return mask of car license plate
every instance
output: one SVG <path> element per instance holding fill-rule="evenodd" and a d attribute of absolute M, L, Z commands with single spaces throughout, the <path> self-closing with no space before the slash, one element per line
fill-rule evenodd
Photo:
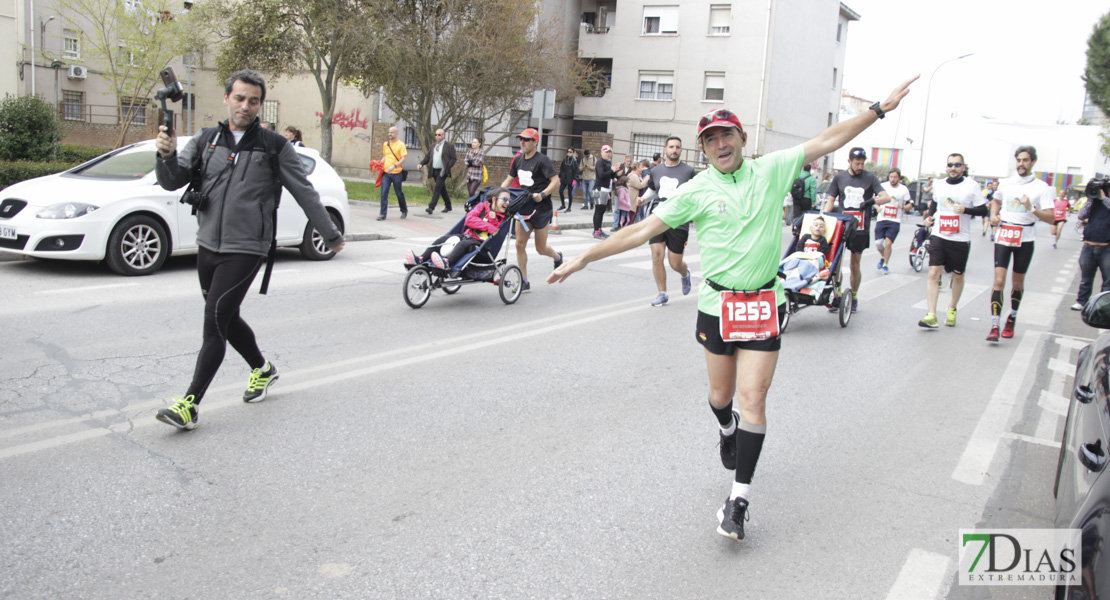
<path fill-rule="evenodd" d="M 17 236 L 16 229 L 10 226 L 0 226 L 0 239 L 5 239 L 16 240 Z"/>

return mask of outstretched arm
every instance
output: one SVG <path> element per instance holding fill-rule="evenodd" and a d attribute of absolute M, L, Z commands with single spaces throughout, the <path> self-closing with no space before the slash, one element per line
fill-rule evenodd
<path fill-rule="evenodd" d="M 868 127 L 878 120 L 878 116 L 872 109 L 848 120 L 840 122 L 828 128 L 816 137 L 804 143 L 805 155 L 804 162 L 811 162 L 844 146 Z M 897 87 L 886 100 L 880 103 L 881 108 L 885 113 L 894 110 L 909 92 L 909 86 L 920 77 L 916 75 Z"/>
<path fill-rule="evenodd" d="M 548 283 L 560 282 L 566 279 L 573 273 L 583 269 L 591 262 L 617 254 L 644 244 L 653 237 L 671 228 L 657 216 L 653 214 L 638 223 L 623 228 L 600 244 L 593 246 L 582 254 L 570 259 L 552 273 L 547 279 Z"/>

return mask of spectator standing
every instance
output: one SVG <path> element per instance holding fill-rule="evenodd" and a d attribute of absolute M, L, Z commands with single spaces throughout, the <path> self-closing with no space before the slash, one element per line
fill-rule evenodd
<path fill-rule="evenodd" d="M 421 161 L 418 166 L 422 168 L 427 164 L 430 168 L 430 175 L 434 182 L 433 192 L 426 213 L 432 214 L 441 196 L 444 203 L 443 213 L 451 212 L 451 201 L 447 188 L 447 179 L 450 178 L 452 169 L 457 160 L 456 152 L 452 143 L 445 142 L 445 130 L 437 129 L 435 133 L 435 143 L 432 149 Z"/>
<path fill-rule="evenodd" d="M 560 182 L 559 192 L 561 204 L 560 211 L 571 212 L 575 188 L 575 183 L 580 176 L 579 166 L 575 149 L 568 146 L 566 155 L 560 166 L 559 172 Z"/>
<path fill-rule="evenodd" d="M 287 126 L 283 132 L 283 136 L 293 144 L 291 145 L 302 147 L 304 147 L 302 131 L 293 126 Z"/>
<path fill-rule="evenodd" d="M 1081 276 L 1076 303 L 1071 306 L 1071 310 L 1082 310 L 1090 298 L 1096 270 L 1101 273 L 1102 281 L 1101 292 L 1110 291 L 1110 199 L 1107 194 L 1110 184 L 1110 180 L 1102 179 L 1092 179 L 1087 186 L 1087 200 L 1076 216 L 1083 227 L 1083 245 L 1079 261 Z"/>
<path fill-rule="evenodd" d="M 580 163 L 581 177 L 582 186 L 584 198 L 582 208 L 584 210 L 593 208 L 594 204 L 593 194 L 596 175 L 595 169 L 597 158 L 591 155 L 590 150 L 586 149 L 583 152 L 583 157 Z"/>
<path fill-rule="evenodd" d="M 407 147 L 398 137 L 398 129 L 395 125 L 388 128 L 387 141 L 383 143 L 383 158 L 380 213 L 376 220 L 381 221 L 386 219 L 388 206 L 389 191 L 391 184 L 396 194 L 401 215 L 401 219 L 407 218 L 407 206 L 405 196 L 402 187 L 402 183 L 404 179 L 404 169 L 403 162 L 407 154 Z"/>
<path fill-rule="evenodd" d="M 593 222 L 595 239 L 604 239 L 609 236 L 602 230 L 603 218 L 611 199 L 611 188 L 613 180 L 616 175 L 611 165 L 612 151 L 611 146 L 606 145 L 601 148 L 600 155 L 596 163 L 596 175 L 595 182 L 597 193 L 595 204 Z"/>
<path fill-rule="evenodd" d="M 484 154 L 482 141 L 476 137 L 472 139 L 470 143 L 471 147 L 467 152 L 465 158 L 465 162 L 467 169 L 467 183 L 469 196 L 473 197 L 476 193 L 482 182 L 482 178 L 484 161 Z"/>

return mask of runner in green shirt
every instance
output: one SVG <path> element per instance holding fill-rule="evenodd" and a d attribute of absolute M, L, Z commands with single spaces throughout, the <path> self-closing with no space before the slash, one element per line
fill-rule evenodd
<path fill-rule="evenodd" d="M 728 109 L 717 109 L 702 116 L 698 126 L 698 141 L 711 166 L 688 182 L 642 222 L 627 227 L 556 269 L 548 278 L 548 283 L 560 282 L 593 262 L 634 248 L 669 229 L 690 221 L 695 224 L 704 278 L 699 291 L 696 339 L 704 348 L 709 381 L 709 404 L 720 424 L 720 454 L 724 467 L 736 471 L 731 493 L 718 514 L 720 535 L 743 540 L 750 485 L 766 434 L 765 398 L 771 385 L 781 344 L 778 329 L 784 310 L 784 298 L 777 274 L 781 244 L 781 200 L 802 165 L 840 148 L 899 104 L 917 75 L 898 86 L 887 99 L 854 118 L 833 125 L 814 138 L 796 147 L 746 161 L 741 154 L 748 138 L 737 116 Z M 733 396 L 740 411 L 733 411 Z"/>

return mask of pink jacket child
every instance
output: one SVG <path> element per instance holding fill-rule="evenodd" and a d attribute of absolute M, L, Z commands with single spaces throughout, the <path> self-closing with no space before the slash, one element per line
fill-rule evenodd
<path fill-rule="evenodd" d="M 478 203 L 467 214 L 464 221 L 464 230 L 462 236 L 449 234 L 440 237 L 421 254 L 417 255 L 411 250 L 406 251 L 405 263 L 408 267 L 430 261 L 435 268 L 448 270 L 463 257 L 478 248 L 491 234 L 496 233 L 506 217 L 506 213 L 511 197 L 509 190 L 504 188 L 498 188 L 488 193 L 487 200 Z M 448 249 L 449 242 L 457 240 L 452 248 Z M 441 255 L 445 250 L 447 255 Z"/>

